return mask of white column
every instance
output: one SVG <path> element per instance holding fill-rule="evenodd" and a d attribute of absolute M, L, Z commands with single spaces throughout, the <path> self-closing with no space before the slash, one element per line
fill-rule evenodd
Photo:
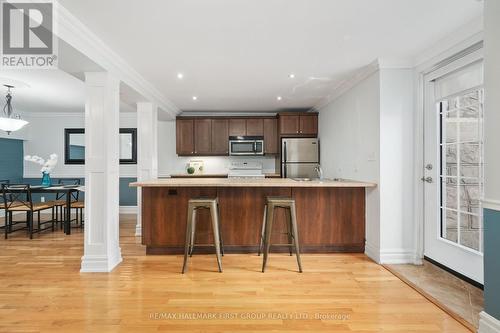
<path fill-rule="evenodd" d="M 81 265 L 81 272 L 109 272 L 122 261 L 121 252 L 119 245 L 119 84 L 119 80 L 104 72 L 85 73 L 86 100 L 85 109 L 85 194 L 85 215 L 84 254 Z"/>
<path fill-rule="evenodd" d="M 158 128 L 158 111 L 157 106 L 152 103 L 146 102 L 137 103 L 137 116 L 138 150 L 137 175 L 138 181 L 149 180 L 147 179 L 157 178 L 158 174 L 158 138 L 157 134 Z M 142 210 L 141 189 L 138 187 L 137 198 L 137 213 L 136 236 L 142 236 L 142 222 L 141 218 Z"/>

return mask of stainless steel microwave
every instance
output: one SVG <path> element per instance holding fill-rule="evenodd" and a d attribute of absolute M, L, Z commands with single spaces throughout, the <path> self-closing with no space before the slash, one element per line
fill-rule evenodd
<path fill-rule="evenodd" d="M 262 136 L 229 136 L 229 154 L 232 155 L 248 156 L 255 155 L 264 155 L 264 141 Z"/>

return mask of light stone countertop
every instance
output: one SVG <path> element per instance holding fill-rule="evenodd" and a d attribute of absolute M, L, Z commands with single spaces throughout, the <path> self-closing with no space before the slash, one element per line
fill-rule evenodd
<path fill-rule="evenodd" d="M 299 181 L 288 178 L 238 178 L 163 178 L 131 183 L 130 182 L 129 187 L 362 187 L 369 188 L 378 186 L 374 183 L 350 180 L 329 180 L 331 179 L 304 181 Z"/>

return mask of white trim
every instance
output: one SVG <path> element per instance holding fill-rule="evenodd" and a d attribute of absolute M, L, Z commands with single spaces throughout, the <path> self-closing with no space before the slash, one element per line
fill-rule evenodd
<path fill-rule="evenodd" d="M 346 79 L 337 84 L 331 93 L 313 107 L 317 110 L 321 110 L 341 96 L 348 91 L 370 76 L 375 73 L 379 70 L 379 60 L 377 59 L 368 65 L 363 67 L 357 71 L 352 75 Z"/>
<path fill-rule="evenodd" d="M 58 21 L 58 36 L 66 42 L 117 78 L 132 88 L 148 100 L 153 102 L 164 111 L 166 111 L 173 120 L 180 111 L 177 107 L 149 82 L 143 77 L 105 43 L 99 38 L 78 19 L 58 2 L 56 2 L 55 8 Z"/>
<path fill-rule="evenodd" d="M 120 206 L 119 209 L 119 213 L 122 214 L 136 214 L 137 212 L 137 206 Z"/>
<path fill-rule="evenodd" d="M 380 264 L 419 264 L 420 262 L 417 257 L 415 251 L 411 249 L 386 249 L 380 251 Z"/>
<path fill-rule="evenodd" d="M 412 69 L 416 66 L 415 65 L 414 61 L 412 59 L 402 58 L 387 58 L 383 57 L 385 58 L 378 58 L 377 60 L 379 69 Z"/>
<path fill-rule="evenodd" d="M 499 211 L 500 211 L 500 200 L 496 200 L 492 199 L 484 198 L 482 201 L 483 208 Z"/>
<path fill-rule="evenodd" d="M 419 70 L 422 68 L 428 68 L 439 62 L 440 60 L 448 58 L 452 54 L 457 53 L 468 46 L 472 45 L 483 39 L 483 18 L 479 17 L 471 21 L 439 41 L 437 43 L 425 50 L 419 55 L 415 57 L 415 65 Z"/>
<path fill-rule="evenodd" d="M 110 257 L 112 256 L 90 255 L 86 255 L 81 257 L 81 266 L 80 273 L 105 272 L 111 272 L 116 266 L 122 262 L 122 258 L 121 255 Z M 119 249 L 119 253 L 121 253 L 121 249 Z"/>
<path fill-rule="evenodd" d="M 424 174 L 424 124 L 425 102 L 424 90 L 425 84 L 425 74 L 437 64 L 470 47 L 483 40 L 482 25 L 479 31 L 477 23 L 472 22 L 472 25 L 468 25 L 458 31 L 470 29 L 469 33 L 462 32 L 462 35 L 454 34 L 436 44 L 437 46 L 425 52 L 425 56 L 417 57 L 415 70 L 416 92 L 416 97 L 414 129 L 415 137 L 414 157 L 415 161 L 414 177 L 415 219 L 414 223 L 415 227 L 414 240 L 416 245 L 415 256 L 417 261 L 421 261 L 424 256 L 425 247 L 424 230 L 424 183 L 420 180 Z M 459 41 L 456 40 L 456 35 L 461 36 L 468 36 L 465 40 Z"/>
<path fill-rule="evenodd" d="M 366 255 L 371 259 L 377 263 L 380 264 L 380 252 L 378 248 L 373 246 L 367 242 L 365 244 L 365 255 Z"/>
<path fill-rule="evenodd" d="M 500 320 L 497 319 L 490 315 L 484 311 L 483 310 L 480 314 L 479 326 L 478 333 L 500 333 Z"/>

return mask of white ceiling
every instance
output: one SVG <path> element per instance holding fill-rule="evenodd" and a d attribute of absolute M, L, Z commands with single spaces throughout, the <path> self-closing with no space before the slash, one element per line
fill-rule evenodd
<path fill-rule="evenodd" d="M 15 111 L 44 113 L 47 112 L 83 112 L 84 108 L 85 98 L 84 87 L 82 81 L 60 70 L 0 70 L 0 84 L 10 84 L 16 86 L 12 91 L 13 98 L 12 102 Z M 0 96 L 4 96 L 6 92 L 6 87 L 0 86 Z M 2 106 L 6 102 L 2 101 Z"/>
<path fill-rule="evenodd" d="M 63 41 L 59 40 L 58 62 L 59 70 L 45 70 L 37 69 L 33 70 L 9 69 L 0 69 L 0 100 L 5 95 L 7 90 L 3 85 L 7 84 L 16 87 L 12 90 L 14 110 L 22 115 L 26 113 L 65 113 L 84 112 L 85 102 L 84 72 L 91 71 L 99 71 L 103 69 L 85 56 Z M 121 98 L 120 111 L 125 112 L 131 112 L 135 111 L 134 103 L 144 100 L 134 90 L 122 83 L 120 89 Z M 2 100 L 1 107 L 6 103 Z"/>
<path fill-rule="evenodd" d="M 168 98 L 182 110 L 227 110 L 234 111 L 251 110 L 255 111 L 311 107 L 328 95 L 338 82 L 354 71 L 380 57 L 410 61 L 421 52 L 465 24 L 481 16 L 483 4 L 476 0 L 220 0 L 85 0 L 58 0 L 70 11 Z M 185 78 L 180 80 L 175 76 L 181 71 Z M 297 75 L 293 80 L 287 76 L 291 73 Z M 198 96 L 198 101 L 192 101 L 192 96 Z M 277 96 L 284 96 L 282 101 L 277 101 Z"/>

